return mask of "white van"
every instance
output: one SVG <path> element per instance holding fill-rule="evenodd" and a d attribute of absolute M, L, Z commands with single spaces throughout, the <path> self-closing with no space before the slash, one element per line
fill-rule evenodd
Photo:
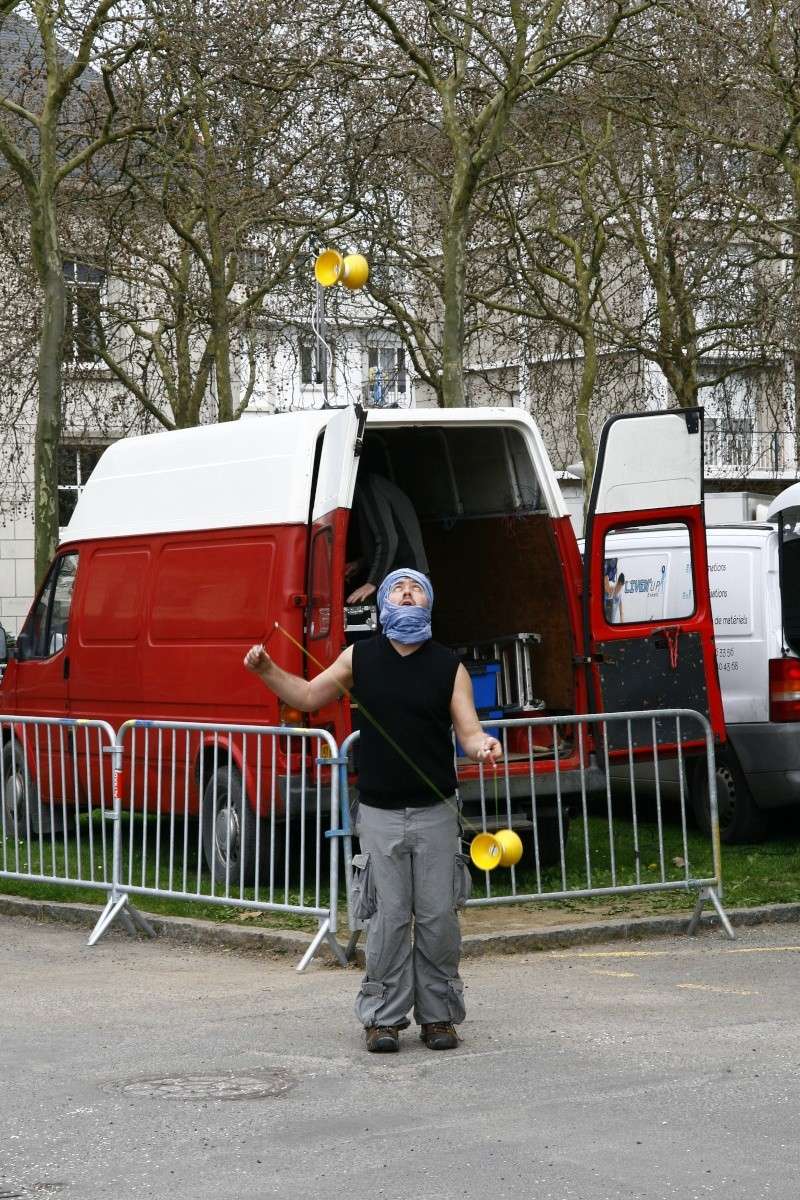
<path fill-rule="evenodd" d="M 717 749 L 717 782 L 722 840 L 729 842 L 753 841 L 766 833 L 768 810 L 800 804 L 800 484 L 794 484 L 765 507 L 764 520 L 707 526 L 708 569 L 717 661 L 729 744 Z M 678 525 L 647 525 L 608 537 L 605 544 L 607 591 L 613 597 L 613 622 L 626 626 L 654 620 L 667 627 L 669 622 L 685 618 L 694 610 L 694 594 L 686 528 Z M 688 784 L 698 822 L 707 829 L 707 797 L 703 770 L 689 769 Z"/>

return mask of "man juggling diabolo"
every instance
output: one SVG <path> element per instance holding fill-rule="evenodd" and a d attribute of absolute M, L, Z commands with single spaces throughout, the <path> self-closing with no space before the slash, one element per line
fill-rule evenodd
<path fill-rule="evenodd" d="M 460 827 L 452 742 L 453 728 L 465 754 L 475 762 L 497 761 L 502 755 L 500 743 L 482 730 L 475 707 L 470 676 L 453 652 L 432 639 L 431 616 L 434 594 L 429 577 L 408 567 L 392 571 L 380 585 L 377 598 L 382 633 L 347 647 L 331 666 L 309 681 L 280 669 L 260 646 L 251 647 L 243 662 L 285 703 L 302 711 L 315 711 L 351 691 L 363 716 L 358 764 L 358 813 L 355 824 L 362 852 L 354 858 L 353 901 L 356 916 L 367 921 L 366 970 L 354 1009 L 366 1032 L 366 1049 L 377 1053 L 399 1050 L 399 1031 L 409 1025 L 409 1012 L 420 1026 L 420 1036 L 431 1050 L 453 1049 L 459 1044 L 455 1026 L 464 1020 L 463 982 L 458 974 L 461 938 L 456 903 L 464 904 L 469 892 L 469 870 L 460 852 Z"/>

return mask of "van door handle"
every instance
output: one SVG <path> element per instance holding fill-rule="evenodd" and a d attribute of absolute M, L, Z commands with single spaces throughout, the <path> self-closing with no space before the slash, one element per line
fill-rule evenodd
<path fill-rule="evenodd" d="M 65 656 L 63 666 L 63 679 L 68 680 L 70 676 L 70 661 L 69 656 Z"/>

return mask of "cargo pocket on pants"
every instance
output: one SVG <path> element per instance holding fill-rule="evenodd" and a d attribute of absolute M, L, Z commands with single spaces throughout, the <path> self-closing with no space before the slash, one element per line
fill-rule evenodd
<path fill-rule="evenodd" d="M 369 853 L 361 853 L 352 858 L 351 898 L 353 915 L 357 920 L 365 921 L 375 914 L 377 906 L 377 898 L 372 877 Z"/>
<path fill-rule="evenodd" d="M 472 879 L 469 867 L 469 859 L 467 855 L 458 852 L 455 856 L 453 885 L 454 905 L 455 910 L 462 909 L 471 895 L 472 889 Z"/>
<path fill-rule="evenodd" d="M 447 998 L 450 1021 L 456 1024 L 462 1022 L 465 1018 L 464 985 L 463 980 L 458 978 L 448 980 L 448 987 Z"/>

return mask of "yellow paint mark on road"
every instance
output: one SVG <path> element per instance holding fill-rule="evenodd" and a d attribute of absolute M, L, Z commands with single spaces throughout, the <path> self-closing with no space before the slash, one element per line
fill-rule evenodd
<path fill-rule="evenodd" d="M 550 957 L 563 958 L 602 959 L 619 958 L 643 958 L 666 957 L 674 956 L 674 952 L 670 951 L 599 951 L 593 952 L 589 951 L 571 952 L 553 951 Z"/>
<path fill-rule="evenodd" d="M 791 952 L 800 952 L 800 945 L 793 945 L 789 946 L 765 947 L 743 947 L 723 951 L 728 954 L 774 953 Z"/>
<path fill-rule="evenodd" d="M 675 986 L 679 989 L 695 990 L 727 995 L 752 996 L 761 994 L 757 991 L 747 990 L 742 990 L 721 986 L 717 986 L 699 983 L 679 983 Z"/>
<path fill-rule="evenodd" d="M 589 973 L 594 975 L 621 978 L 639 978 L 638 973 L 627 971 L 619 971 L 598 969 L 596 970 L 591 970 Z"/>

